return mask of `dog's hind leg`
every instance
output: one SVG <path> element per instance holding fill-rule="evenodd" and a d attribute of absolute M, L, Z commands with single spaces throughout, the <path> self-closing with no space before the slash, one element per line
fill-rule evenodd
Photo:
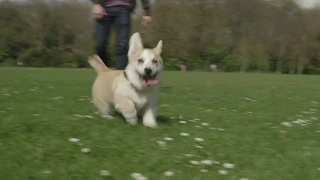
<path fill-rule="evenodd" d="M 94 101 L 93 101 L 95 105 L 99 111 L 101 117 L 103 118 L 110 119 L 114 119 L 114 118 L 111 114 L 111 109 L 110 105 L 106 102 L 104 102 L 98 99 L 94 99 Z"/>
<path fill-rule="evenodd" d="M 136 125 L 137 123 L 137 112 L 135 106 L 135 104 L 129 99 L 125 97 L 118 95 L 116 95 L 114 101 L 115 99 L 115 107 L 118 111 L 122 113 L 122 114 L 126 120 L 126 122 L 132 125 Z"/>

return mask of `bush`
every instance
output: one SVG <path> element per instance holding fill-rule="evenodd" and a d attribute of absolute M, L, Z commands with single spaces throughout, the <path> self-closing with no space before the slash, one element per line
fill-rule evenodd
<path fill-rule="evenodd" d="M 175 58 L 163 58 L 164 68 L 164 70 L 168 70 L 170 71 L 175 70 L 173 71 L 179 70 L 179 64 Z"/>
<path fill-rule="evenodd" d="M 23 62 L 24 66 L 41 67 L 53 67 L 74 68 L 81 68 L 88 67 L 88 65 L 87 61 L 88 55 L 84 53 L 75 53 L 65 52 L 55 48 L 50 49 L 48 48 L 30 48 L 25 51 L 18 57 L 17 61 L 19 61 Z"/>
<path fill-rule="evenodd" d="M 36 47 L 25 50 L 18 58 L 17 61 L 19 61 L 23 62 L 24 66 L 43 67 L 57 67 L 61 64 L 60 51 L 56 49 L 38 48 Z"/>
<path fill-rule="evenodd" d="M 231 55 L 229 55 L 225 57 L 224 58 L 220 63 L 218 66 L 218 70 L 220 69 L 225 71 L 228 72 L 233 72 L 240 71 L 240 65 L 239 61 L 234 61 Z"/>
<path fill-rule="evenodd" d="M 309 66 L 305 68 L 303 72 L 303 74 L 315 74 L 320 75 L 320 68 L 318 67 L 313 66 Z"/>
<path fill-rule="evenodd" d="M 15 66 L 16 65 L 16 61 L 12 60 L 14 59 L 8 58 L 6 59 L 4 59 L 0 64 L 1 67 L 8 67 Z"/>
<path fill-rule="evenodd" d="M 3 63 L 8 56 L 6 55 L 8 54 L 0 50 L 0 64 Z"/>

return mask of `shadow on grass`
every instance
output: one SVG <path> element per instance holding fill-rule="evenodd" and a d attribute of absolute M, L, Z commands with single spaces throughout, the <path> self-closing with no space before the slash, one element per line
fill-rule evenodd
<path fill-rule="evenodd" d="M 171 119 L 169 117 L 161 115 L 158 115 L 157 118 L 157 122 L 160 124 L 168 124 L 172 123 Z M 118 119 L 122 119 L 124 122 L 125 120 L 122 114 L 117 111 L 114 111 L 113 114 L 114 117 Z M 140 123 L 142 120 L 142 116 L 139 116 L 138 118 Z"/>

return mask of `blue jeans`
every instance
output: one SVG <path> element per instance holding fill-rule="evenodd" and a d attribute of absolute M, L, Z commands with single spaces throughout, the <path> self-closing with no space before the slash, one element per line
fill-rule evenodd
<path fill-rule="evenodd" d="M 131 10 L 131 6 L 115 6 L 113 7 L 107 7 L 106 9 L 107 15 L 100 19 L 96 19 L 95 36 L 95 43 L 96 41 L 95 47 L 97 55 L 101 58 L 104 63 L 108 66 L 109 61 L 110 57 L 106 50 L 106 46 L 108 45 L 109 33 L 112 26 L 114 26 L 116 34 L 116 57 L 115 68 L 119 70 L 124 70 L 128 62 L 127 54 L 129 41 L 130 27 L 131 23 L 130 22 Z"/>

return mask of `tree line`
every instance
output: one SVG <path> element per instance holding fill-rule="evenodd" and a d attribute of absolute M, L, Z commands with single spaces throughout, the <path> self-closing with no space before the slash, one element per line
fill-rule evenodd
<path fill-rule="evenodd" d="M 153 47 L 161 38 L 164 43 L 163 56 L 166 70 L 179 70 L 179 60 L 185 59 L 188 70 L 199 70 L 204 71 L 209 70 L 210 64 L 217 64 L 219 71 L 238 72 L 271 72 L 297 74 L 320 74 L 320 9 L 303 9 L 292 0 L 174 0 L 157 0 L 152 6 L 153 25 L 146 29 L 140 24 L 141 8 L 138 8 L 132 19 L 132 33 L 137 31 L 141 33 L 144 43 L 148 47 Z M 85 59 L 94 52 L 94 20 L 91 14 L 91 3 L 80 1 L 46 1 L 33 0 L 26 3 L 0 2 L 0 66 L 16 66 L 23 63 L 23 66 L 80 68 L 89 67 Z M 113 30 L 108 50 L 114 57 L 115 47 L 115 34 Z"/>

